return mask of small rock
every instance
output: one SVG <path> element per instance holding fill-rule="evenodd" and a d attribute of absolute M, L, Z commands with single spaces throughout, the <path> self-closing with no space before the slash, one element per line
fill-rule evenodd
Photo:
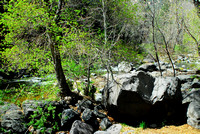
<path fill-rule="evenodd" d="M 62 112 L 61 125 L 64 130 L 66 130 L 70 129 L 71 126 L 75 119 L 76 120 L 80 120 L 79 113 L 71 109 L 67 109 Z"/>
<path fill-rule="evenodd" d="M 79 120 L 75 120 L 77 121 L 74 121 L 70 130 L 70 134 L 93 134 L 93 130 L 94 131 L 92 126 L 83 122 Z"/>
<path fill-rule="evenodd" d="M 158 126 L 155 124 L 151 124 L 150 127 L 152 128 L 156 128 Z"/>
<path fill-rule="evenodd" d="M 102 93 L 96 93 L 95 96 L 95 101 L 100 102 L 102 101 Z"/>
<path fill-rule="evenodd" d="M 105 118 L 107 116 L 103 113 L 101 111 L 100 113 L 96 107 L 93 112 L 97 118 Z"/>
<path fill-rule="evenodd" d="M 119 124 L 115 124 L 113 125 L 106 130 L 106 132 L 108 132 L 112 134 L 120 134 L 120 132 L 122 128 L 123 127 Z"/>
<path fill-rule="evenodd" d="M 87 100 L 83 100 L 78 104 L 77 108 L 78 106 L 78 110 L 82 111 L 81 112 L 85 109 L 88 108 L 88 109 L 92 109 L 93 111 L 94 107 L 93 103 L 89 100 L 85 99 Z"/>
<path fill-rule="evenodd" d="M 105 130 L 112 125 L 111 121 L 107 118 L 103 118 L 100 124 L 101 129 L 104 130 Z"/>
<path fill-rule="evenodd" d="M 93 134 L 112 134 L 112 133 L 104 131 L 97 131 Z"/>
<path fill-rule="evenodd" d="M 97 120 L 97 118 L 94 114 L 93 111 L 87 108 L 83 111 L 82 115 L 82 119 L 83 119 L 85 123 L 90 124 L 95 130 L 99 128 L 99 124 Z"/>

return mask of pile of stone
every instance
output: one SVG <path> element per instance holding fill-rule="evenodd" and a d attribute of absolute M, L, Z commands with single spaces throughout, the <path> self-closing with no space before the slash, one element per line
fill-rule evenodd
<path fill-rule="evenodd" d="M 1 128 L 0 133 L 34 133 L 38 134 L 41 133 L 45 133 L 49 134 L 57 132 L 57 133 L 62 134 L 69 132 L 72 134 L 82 133 L 83 134 L 90 134 L 104 132 L 108 134 L 119 133 L 121 129 L 121 125 L 117 124 L 113 124 L 105 113 L 103 113 L 103 109 L 104 109 L 102 105 L 95 105 L 91 100 L 87 99 L 83 99 L 77 103 L 73 106 L 71 104 L 67 104 L 66 101 L 58 101 L 60 102 L 52 101 L 43 101 L 27 100 L 22 103 L 22 109 L 14 104 L 6 103 L 0 106 L 0 111 L 1 119 L 0 121 L 2 130 Z M 31 125 L 28 123 L 32 121 Z M 43 124 L 45 126 L 39 126 Z M 36 121 L 38 123 L 36 126 Z"/>

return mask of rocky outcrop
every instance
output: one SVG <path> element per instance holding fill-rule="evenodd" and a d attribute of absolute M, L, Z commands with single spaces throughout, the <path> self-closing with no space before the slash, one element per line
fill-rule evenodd
<path fill-rule="evenodd" d="M 188 109 L 187 114 L 188 120 L 187 118 L 187 123 L 192 126 L 198 129 L 200 129 L 200 102 L 198 101 L 194 101 L 190 103 Z"/>
<path fill-rule="evenodd" d="M 154 77 L 147 73 L 142 71 L 137 72 L 118 75 L 115 79 L 115 81 L 110 82 L 109 86 L 104 88 L 104 104 L 109 110 L 109 111 L 115 115 L 117 111 L 118 117 L 127 116 L 130 120 L 130 117 L 134 118 L 150 118 L 148 117 L 155 118 L 159 119 L 161 117 L 171 115 L 178 112 L 180 110 L 182 98 L 180 88 L 180 82 L 178 78 L 170 77 L 163 78 L 161 77 Z"/>

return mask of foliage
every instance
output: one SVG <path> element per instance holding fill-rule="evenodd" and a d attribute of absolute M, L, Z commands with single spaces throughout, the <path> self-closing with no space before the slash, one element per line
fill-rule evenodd
<path fill-rule="evenodd" d="M 55 110 L 57 108 L 55 107 L 50 104 L 51 105 L 45 105 L 45 108 L 44 109 L 40 107 L 37 107 L 37 110 L 35 111 L 34 112 L 30 117 L 31 121 L 30 119 L 30 122 L 27 124 L 31 126 L 32 124 L 33 128 L 37 129 L 41 129 L 41 132 L 44 133 L 46 129 L 46 126 L 49 125 L 53 128 L 53 131 L 58 130 L 59 130 L 58 123 L 56 120 L 55 122 L 56 112 Z M 51 116 L 52 120 L 55 120 L 53 121 L 50 121 L 49 119 Z"/>
<path fill-rule="evenodd" d="M 49 52 L 39 49 L 41 48 L 27 49 L 27 48 L 23 46 L 18 46 L 16 45 L 9 49 L 5 49 L 5 50 L 6 51 L 2 52 L 2 56 L 6 59 L 7 59 L 4 63 L 4 67 L 3 65 L 4 70 L 8 71 L 12 71 L 17 70 L 23 68 L 25 68 L 29 70 L 34 69 L 38 70 L 38 74 L 43 75 L 49 73 L 53 73 L 54 71 L 53 65 L 51 61 L 51 57 Z"/>
<path fill-rule="evenodd" d="M 57 100 L 59 99 L 57 95 L 59 91 L 58 87 L 56 87 L 51 83 L 50 83 L 46 85 L 40 85 L 40 86 L 36 84 L 28 86 L 29 85 L 19 85 L 19 87 L 15 87 L 11 88 L 3 89 L 0 90 L 0 99 L 1 101 L 5 101 L 17 104 L 18 105 L 19 105 L 25 100 L 29 99 L 33 99 L 38 100 L 38 99 L 47 100 Z"/>
<path fill-rule="evenodd" d="M 145 129 L 146 127 L 146 123 L 143 121 L 142 121 L 139 126 L 140 128 Z"/>

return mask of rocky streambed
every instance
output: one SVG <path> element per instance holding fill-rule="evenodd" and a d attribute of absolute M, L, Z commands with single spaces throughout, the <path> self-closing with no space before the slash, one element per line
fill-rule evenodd
<path fill-rule="evenodd" d="M 16 105 L 5 102 L 0 106 L 1 124 L 1 132 L 22 133 L 67 133 L 69 132 L 73 134 L 82 133 L 88 133 L 119 134 L 123 126 L 117 123 L 118 122 L 125 123 L 133 126 L 145 121 L 148 128 L 158 128 L 162 126 L 164 121 L 164 125 L 180 125 L 187 124 L 193 128 L 200 129 L 200 84 L 198 70 L 188 70 L 181 67 L 176 67 L 176 77 L 171 76 L 173 73 L 170 64 L 164 63 L 161 64 L 163 76 L 162 78 L 160 75 L 157 64 L 151 63 L 144 64 L 138 67 L 134 67 L 130 64 L 124 62 L 119 64 L 116 71 L 117 73 L 113 75 L 115 79 L 109 80 L 108 85 L 103 88 L 100 93 L 95 93 L 98 99 L 94 100 L 78 95 L 66 96 L 64 100 L 56 101 L 40 101 L 28 100 L 24 101 L 20 107 L 16 106 Z M 124 132 L 124 134 L 129 132 L 128 130 Z"/>

